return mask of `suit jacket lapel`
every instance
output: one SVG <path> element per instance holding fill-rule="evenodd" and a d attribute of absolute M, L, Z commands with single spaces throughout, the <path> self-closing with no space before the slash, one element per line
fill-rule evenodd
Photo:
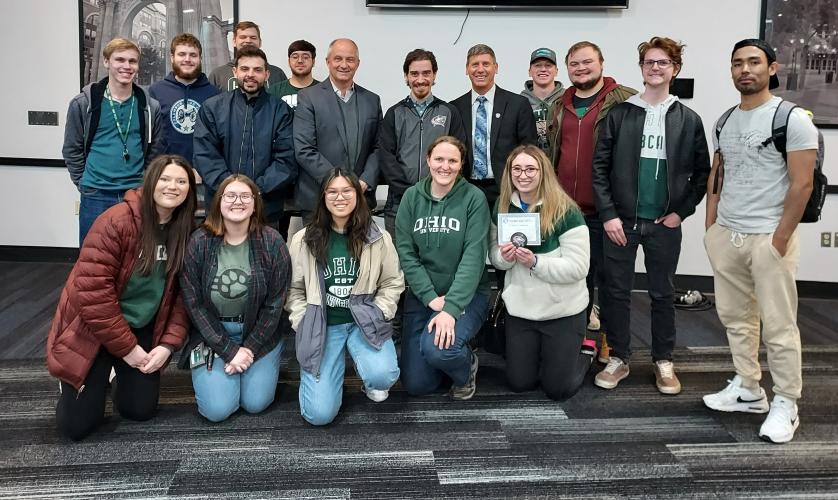
<path fill-rule="evenodd" d="M 499 87 L 496 87 L 491 120 L 490 138 L 492 151 L 493 153 L 500 134 L 501 122 L 505 113 L 507 104 L 508 102 L 504 93 Z"/>

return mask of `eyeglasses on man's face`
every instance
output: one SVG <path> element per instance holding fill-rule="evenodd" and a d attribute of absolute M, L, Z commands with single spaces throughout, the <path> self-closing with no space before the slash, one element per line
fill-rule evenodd
<path fill-rule="evenodd" d="M 640 65 L 647 69 L 651 69 L 656 63 L 660 69 L 665 69 L 669 67 L 673 64 L 673 61 L 669 59 L 662 59 L 658 60 L 645 60 L 640 63 Z"/>

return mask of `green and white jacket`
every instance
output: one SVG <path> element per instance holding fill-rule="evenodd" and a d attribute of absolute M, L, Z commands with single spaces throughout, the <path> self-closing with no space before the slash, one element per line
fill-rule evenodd
<path fill-rule="evenodd" d="M 537 263 L 533 269 L 528 269 L 516 262 L 508 262 L 501 256 L 498 243 L 497 214 L 497 205 L 493 211 L 491 229 L 489 233 L 489 258 L 494 268 L 507 271 L 502 295 L 509 314 L 521 318 L 536 321 L 550 320 L 570 316 L 585 310 L 588 304 L 588 294 L 586 282 L 590 261 L 590 246 L 588 230 L 581 211 L 574 206 L 556 224 L 552 233 L 542 237 L 541 246 L 529 247 L 537 257 Z M 508 213 L 522 213 L 519 195 L 513 191 L 509 204 Z M 533 206 L 531 211 L 538 211 L 540 204 Z"/>

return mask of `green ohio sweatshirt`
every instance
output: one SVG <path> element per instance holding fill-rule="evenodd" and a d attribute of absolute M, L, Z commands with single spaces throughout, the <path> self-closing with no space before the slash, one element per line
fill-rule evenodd
<path fill-rule="evenodd" d="M 487 253 L 487 236 L 490 225 L 490 215 L 485 195 L 476 187 L 459 176 L 448 194 L 437 200 L 431 195 L 430 188 L 432 180 L 430 176 L 407 190 L 400 204 L 396 219 L 396 246 L 406 280 L 413 294 L 426 306 L 438 296 L 445 296 L 444 310 L 457 319 L 476 293 L 489 294 L 489 282 L 485 264 Z"/>

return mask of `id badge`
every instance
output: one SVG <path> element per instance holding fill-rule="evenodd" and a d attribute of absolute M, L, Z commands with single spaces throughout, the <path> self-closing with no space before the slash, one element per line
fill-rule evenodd
<path fill-rule="evenodd" d="M 205 347 L 205 343 L 201 342 L 190 352 L 190 368 L 193 369 L 197 367 L 202 366 L 207 363 L 207 354 L 209 350 Z"/>

